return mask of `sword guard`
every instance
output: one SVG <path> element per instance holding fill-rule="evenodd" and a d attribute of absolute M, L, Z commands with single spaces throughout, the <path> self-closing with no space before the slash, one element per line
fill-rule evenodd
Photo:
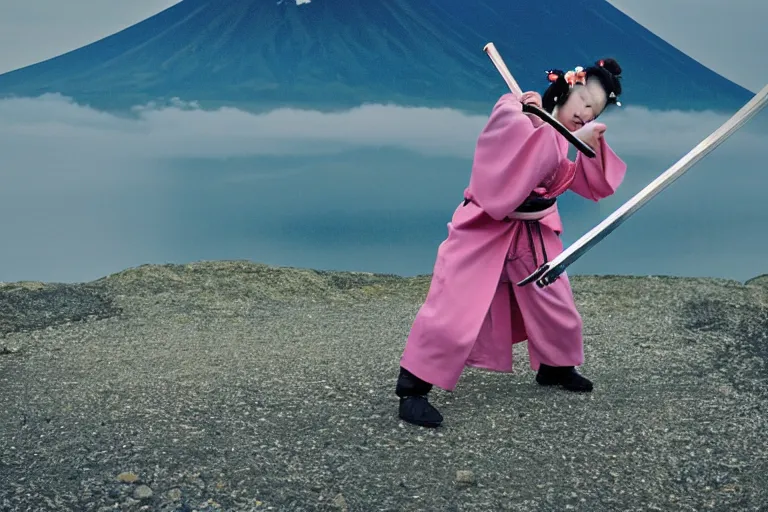
<path fill-rule="evenodd" d="M 559 279 L 560 275 L 558 274 L 554 275 L 550 272 L 542 277 L 536 281 L 537 286 L 543 288 L 553 283 Z"/>
<path fill-rule="evenodd" d="M 530 275 L 516 284 L 521 287 L 526 285 L 534 281 L 537 281 L 549 268 L 549 264 L 546 263 L 542 265 L 535 271 Z"/>
<path fill-rule="evenodd" d="M 538 288 L 543 288 L 553 283 L 558 280 L 564 268 L 560 265 L 552 268 L 549 263 L 545 263 L 529 276 L 516 284 L 521 287 L 536 281 Z"/>

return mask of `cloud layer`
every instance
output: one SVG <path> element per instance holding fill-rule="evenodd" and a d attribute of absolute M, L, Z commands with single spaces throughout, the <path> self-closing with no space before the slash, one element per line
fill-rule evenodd
<path fill-rule="evenodd" d="M 87 280 L 137 264 L 217 258 L 247 258 L 276 264 L 367 270 L 411 274 L 431 271 L 434 253 L 466 184 L 475 141 L 487 120 L 486 116 L 468 116 L 456 111 L 371 105 L 336 114 L 286 109 L 258 115 L 231 109 L 203 112 L 192 103 L 138 108 L 132 116 L 115 116 L 73 103 L 61 96 L 51 95 L 41 98 L 0 100 L 0 239 L 5 243 L 0 258 L 0 279 Z M 762 272 L 768 240 L 755 236 L 768 221 L 768 209 L 763 205 L 766 117 L 764 113 L 712 153 L 575 267 L 578 272 L 672 273 L 747 278 Z M 724 122 L 726 117 L 707 112 L 656 112 L 626 106 L 605 116 L 608 142 L 629 164 L 628 176 L 616 196 L 598 205 L 566 196 L 561 203 L 568 245 L 661 173 Z"/>
<path fill-rule="evenodd" d="M 25 140 L 45 140 L 54 149 L 77 148 L 78 153 L 89 149 L 94 155 L 108 151 L 112 156 L 154 158 L 306 154 L 326 154 L 361 147 L 396 147 L 426 154 L 464 158 L 471 157 L 475 141 L 487 120 L 486 116 L 471 116 L 449 109 L 409 108 L 393 106 L 369 105 L 338 113 L 282 109 L 263 114 L 253 114 L 231 108 L 208 111 L 201 110 L 194 104 L 178 102 L 168 106 L 145 106 L 135 110 L 136 118 L 119 117 L 76 104 L 60 95 L 47 95 L 37 98 L 0 100 L 0 135 L 13 143 L 4 151 Z M 691 148 L 726 120 L 724 116 L 710 112 L 652 111 L 642 108 L 627 107 L 607 114 L 602 121 L 608 125 L 607 140 L 625 156 L 679 155 L 684 148 Z M 748 126 L 724 146 L 729 151 L 744 151 L 760 141 L 761 134 Z"/>

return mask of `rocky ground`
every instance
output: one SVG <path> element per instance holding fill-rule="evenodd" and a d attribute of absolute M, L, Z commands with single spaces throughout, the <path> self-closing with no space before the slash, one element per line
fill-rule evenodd
<path fill-rule="evenodd" d="M 768 387 L 768 277 L 742 283 L 712 280 L 608 277 L 573 278 L 576 298 L 585 320 L 586 374 L 595 379 L 595 392 L 581 396 L 535 386 L 523 343 L 516 347 L 516 372 L 508 375 L 468 369 L 454 394 L 437 391 L 433 400 L 447 417 L 443 427 L 432 431 L 400 423 L 393 391 L 400 353 L 412 320 L 427 290 L 428 279 L 284 269 L 240 262 L 221 262 L 176 266 L 145 266 L 80 285 L 17 283 L 0 285 L 0 511 L 214 510 L 501 511 L 768 510 Z"/>

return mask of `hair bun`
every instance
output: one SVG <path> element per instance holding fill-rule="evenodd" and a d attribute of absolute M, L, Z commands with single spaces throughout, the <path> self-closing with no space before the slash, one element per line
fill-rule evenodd
<path fill-rule="evenodd" d="M 620 76 L 622 71 L 621 67 L 615 59 L 609 58 L 599 60 L 596 64 L 601 67 L 602 67 L 615 76 Z"/>

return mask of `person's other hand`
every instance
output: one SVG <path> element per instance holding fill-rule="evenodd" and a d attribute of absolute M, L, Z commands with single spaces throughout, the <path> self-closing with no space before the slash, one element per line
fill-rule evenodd
<path fill-rule="evenodd" d="M 607 129 L 606 124 L 595 122 L 591 122 L 573 132 L 574 135 L 585 143 L 595 151 L 599 145 L 600 140 Z"/>

